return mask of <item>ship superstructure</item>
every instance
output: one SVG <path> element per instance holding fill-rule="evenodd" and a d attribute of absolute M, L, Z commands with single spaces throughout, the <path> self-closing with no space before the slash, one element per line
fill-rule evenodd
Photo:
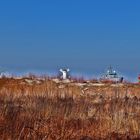
<path fill-rule="evenodd" d="M 101 76 L 103 77 L 99 79 L 102 81 L 106 81 L 115 82 L 123 82 L 123 77 L 120 77 L 115 70 L 113 70 L 111 66 L 110 66 L 107 71 L 105 75 Z"/>

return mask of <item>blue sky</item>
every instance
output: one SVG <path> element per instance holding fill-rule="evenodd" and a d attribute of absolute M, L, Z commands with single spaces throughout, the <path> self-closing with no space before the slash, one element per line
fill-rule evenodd
<path fill-rule="evenodd" d="M 0 3 L 0 65 L 10 70 L 21 71 L 27 70 L 48 71 L 52 71 L 64 66 L 69 67 L 74 71 L 88 74 L 97 73 L 101 73 L 110 64 L 115 67 L 118 71 L 131 77 L 140 73 L 140 54 L 139 56 L 140 48 L 140 3 L 138 0 L 134 1 L 126 0 L 119 0 L 115 1 L 111 0 L 64 0 L 21 0 L 23 1 L 15 0 L 1 0 Z"/>

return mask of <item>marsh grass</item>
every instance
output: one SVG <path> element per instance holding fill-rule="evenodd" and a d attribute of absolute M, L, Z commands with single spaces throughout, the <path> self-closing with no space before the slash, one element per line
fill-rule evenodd
<path fill-rule="evenodd" d="M 119 139 L 125 140 L 130 139 L 140 139 L 140 100 L 139 96 L 140 86 L 130 84 L 123 87 L 112 87 L 108 84 L 102 87 L 82 87 L 74 86 L 74 84 L 56 83 L 51 80 L 51 78 L 43 78 L 46 79 L 42 81 L 37 85 L 35 76 L 23 78 L 18 80 L 13 78 L 9 79 L 5 78 L 0 79 L 0 138 L 3 140 L 70 140 L 110 139 L 112 140 Z M 83 88 L 87 88 L 86 92 L 85 92 L 83 96 L 82 92 Z M 82 80 L 74 80 L 77 82 L 84 82 L 83 78 Z M 28 81 L 28 83 L 26 79 L 33 81 Z"/>

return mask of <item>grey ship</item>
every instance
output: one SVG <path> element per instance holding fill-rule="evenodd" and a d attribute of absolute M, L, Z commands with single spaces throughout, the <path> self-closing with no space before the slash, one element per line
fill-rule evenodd
<path fill-rule="evenodd" d="M 123 82 L 123 77 L 120 77 L 117 73 L 117 72 L 113 70 L 111 66 L 110 66 L 107 71 L 105 75 L 104 74 L 102 78 L 100 78 L 100 81 L 106 82 L 104 81 L 108 82 L 112 82 L 121 83 Z"/>

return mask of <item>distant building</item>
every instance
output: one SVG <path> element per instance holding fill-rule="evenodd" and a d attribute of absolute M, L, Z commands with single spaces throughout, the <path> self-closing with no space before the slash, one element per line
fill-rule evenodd
<path fill-rule="evenodd" d="M 9 78 L 13 77 L 12 76 L 10 73 L 5 70 L 2 70 L 0 67 L 0 78 L 4 78 L 4 77 Z"/>
<path fill-rule="evenodd" d="M 59 72 L 60 70 L 60 74 L 59 78 L 63 80 L 69 79 L 70 78 L 69 71 L 71 70 L 67 69 L 60 69 Z"/>
<path fill-rule="evenodd" d="M 113 70 L 111 66 L 110 66 L 107 71 L 105 75 L 104 74 L 102 78 L 100 78 L 100 81 L 104 81 L 117 82 L 123 82 L 123 77 L 120 77 L 117 73 L 117 72 Z"/>
<path fill-rule="evenodd" d="M 0 71 L 0 78 L 4 77 L 5 76 L 5 72 L 4 71 Z"/>

